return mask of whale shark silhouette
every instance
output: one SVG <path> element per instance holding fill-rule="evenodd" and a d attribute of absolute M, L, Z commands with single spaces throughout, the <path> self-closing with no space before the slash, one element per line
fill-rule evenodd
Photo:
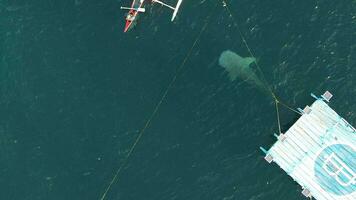
<path fill-rule="evenodd" d="M 219 65 L 223 67 L 228 72 L 228 76 L 231 81 L 235 81 L 238 78 L 251 84 L 252 84 L 261 89 L 266 89 L 266 87 L 264 83 L 260 80 L 254 71 L 250 66 L 252 63 L 256 63 L 256 58 L 252 57 L 246 57 L 244 58 L 240 56 L 234 52 L 230 50 L 227 50 L 222 52 L 219 59 Z"/>

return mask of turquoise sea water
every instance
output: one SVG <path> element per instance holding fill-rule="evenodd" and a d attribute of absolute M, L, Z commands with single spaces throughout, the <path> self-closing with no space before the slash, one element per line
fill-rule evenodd
<path fill-rule="evenodd" d="M 276 165 L 268 165 L 258 149 L 260 145 L 268 147 L 275 141 L 273 133 L 278 131 L 273 101 L 268 95 L 241 81 L 231 82 L 216 61 L 221 52 L 230 49 L 244 56 L 249 55 L 232 20 L 218 1 L 195 1 L 183 0 L 181 11 L 174 23 L 170 22 L 170 11 L 157 5 L 146 5 L 147 12 L 141 16 L 136 27 L 124 35 L 124 12 L 119 9 L 121 5 L 130 5 L 131 1 L 100 0 L 25 0 L 0 0 L 0 199 L 11 200 L 43 199 L 60 200 L 99 199 L 128 152 L 135 139 L 154 109 L 202 27 L 211 14 L 207 28 L 159 110 L 125 166 L 118 181 L 114 184 L 107 197 L 114 200 L 196 200 L 200 199 L 243 200 L 302 200 L 301 188 Z M 312 102 L 309 92 L 320 94 L 328 88 L 335 96 L 330 105 L 351 124 L 356 125 L 356 82 L 356 39 L 356 4 L 355 0 L 335 1 L 329 0 L 307 1 L 289 1 L 235 0 L 229 4 L 242 33 L 257 58 L 266 78 L 277 95 L 292 107 L 302 107 Z M 297 118 L 296 114 L 281 109 L 282 129 L 286 130 Z"/>

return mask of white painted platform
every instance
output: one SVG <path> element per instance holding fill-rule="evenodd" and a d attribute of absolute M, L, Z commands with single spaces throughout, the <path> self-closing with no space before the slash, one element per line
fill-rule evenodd
<path fill-rule="evenodd" d="M 303 192 L 306 196 L 310 195 L 318 200 L 356 200 L 356 130 L 345 120 L 341 117 L 321 99 L 317 99 L 307 110 L 289 129 L 282 138 L 277 141 L 266 153 L 267 160 L 274 162 L 280 166 L 285 172 L 301 185 L 304 190 Z"/>

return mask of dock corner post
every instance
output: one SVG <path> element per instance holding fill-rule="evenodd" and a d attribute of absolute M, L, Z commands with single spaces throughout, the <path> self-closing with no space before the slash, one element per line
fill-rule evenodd
<path fill-rule="evenodd" d="M 312 196 L 310 190 L 306 189 L 308 188 L 303 188 L 302 193 L 305 197 L 307 197 L 311 198 Z"/>
<path fill-rule="evenodd" d="M 268 151 L 262 147 L 260 147 L 260 149 L 263 153 L 264 151 L 265 156 L 264 159 L 269 163 L 271 163 L 273 161 L 273 157 L 269 154 L 268 155 Z"/>
<path fill-rule="evenodd" d="M 329 92 L 329 91 L 325 91 L 325 92 L 322 96 L 321 94 L 322 100 L 323 98 L 326 102 L 330 102 L 330 100 L 333 96 L 334 95 Z"/>

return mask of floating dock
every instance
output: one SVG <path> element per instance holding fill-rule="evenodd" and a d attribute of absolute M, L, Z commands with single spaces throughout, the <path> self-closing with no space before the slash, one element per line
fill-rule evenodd
<path fill-rule="evenodd" d="M 275 135 L 278 139 L 268 151 L 260 147 L 266 153 L 265 160 L 270 163 L 274 162 L 279 166 L 303 188 L 302 192 L 304 196 L 321 200 L 356 200 L 356 130 L 344 119 L 337 114 L 333 109 L 329 107 L 328 103 L 332 96 L 330 92 L 326 91 L 320 98 L 312 95 L 316 100 L 311 106 L 307 106 L 303 109 L 298 109 L 302 115 L 284 134 Z"/>

